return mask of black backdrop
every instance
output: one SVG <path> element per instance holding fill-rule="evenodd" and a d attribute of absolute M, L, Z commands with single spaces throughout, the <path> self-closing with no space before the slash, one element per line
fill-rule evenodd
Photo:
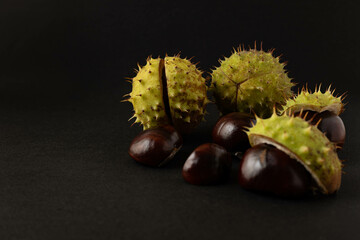
<path fill-rule="evenodd" d="M 223 238 L 256 239 L 337 239 L 358 239 L 358 226 L 360 222 L 359 135 L 359 94 L 355 84 L 359 79 L 359 8 L 356 1 L 321 2 L 303 1 L 221 1 L 214 3 L 206 1 L 187 2 L 183 1 L 12 1 L 2 0 L 0 6 L 0 239 L 7 239 L 213 239 Z M 181 177 L 181 167 L 190 152 L 199 144 L 210 141 L 210 131 L 219 115 L 214 105 L 209 105 L 207 119 L 193 134 L 186 138 L 184 147 L 170 164 L 160 169 L 145 167 L 136 163 L 127 156 L 127 149 L 131 139 L 142 130 L 138 125 L 130 128 L 131 104 L 120 103 L 123 95 L 131 91 L 131 86 L 125 81 L 125 77 L 132 77 L 137 63 L 144 64 L 148 55 L 159 56 L 181 52 L 181 56 L 193 57 L 203 71 L 210 71 L 220 57 L 230 55 L 233 48 L 241 44 L 253 46 L 255 40 L 263 43 L 264 49 L 276 48 L 275 55 L 282 55 L 290 75 L 300 87 L 306 83 L 313 89 L 316 83 L 333 84 L 339 94 L 348 91 L 348 105 L 342 117 L 347 128 L 346 144 L 339 157 L 346 160 L 341 190 L 334 196 L 291 200 L 256 194 L 242 190 L 236 183 L 238 162 L 234 162 L 232 175 L 226 184 L 202 187 L 186 184 Z"/>

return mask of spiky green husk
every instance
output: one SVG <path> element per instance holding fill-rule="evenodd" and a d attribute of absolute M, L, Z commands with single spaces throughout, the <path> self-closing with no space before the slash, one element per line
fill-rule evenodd
<path fill-rule="evenodd" d="M 197 69 L 196 66 L 186 59 L 182 59 L 178 57 L 165 57 L 165 62 L 164 62 L 167 81 L 168 92 L 170 109 L 172 121 L 175 127 L 176 128 L 185 133 L 190 131 L 201 122 L 205 113 L 205 107 L 208 102 L 206 94 L 207 90 L 205 79 L 202 76 L 202 72 Z"/>
<path fill-rule="evenodd" d="M 251 49 L 247 51 L 239 49 L 233 53 L 230 57 L 220 61 L 221 65 L 214 70 L 212 74 L 212 81 L 211 88 L 217 105 L 220 111 L 224 114 L 231 112 L 240 112 L 255 113 L 261 117 L 270 117 L 274 106 L 278 107 L 285 103 L 285 100 L 292 96 L 291 87 L 294 85 L 284 69 L 285 64 L 279 62 L 279 57 L 273 57 L 271 52 L 265 52 L 261 50 Z"/>
<path fill-rule="evenodd" d="M 160 58 L 154 59 L 151 58 L 147 60 L 146 65 L 141 68 L 139 66 L 139 71 L 132 81 L 132 91 L 128 100 L 132 103 L 135 111 L 134 116 L 132 116 L 136 118 L 135 123 L 142 123 L 144 130 L 162 125 L 169 124 L 169 119 L 165 112 L 165 108 L 163 100 L 163 94 L 161 80 Z"/>
<path fill-rule="evenodd" d="M 133 118 L 136 118 L 135 123 L 141 123 L 144 130 L 155 127 L 168 124 L 173 124 L 176 129 L 182 133 L 188 133 L 202 121 L 205 112 L 205 108 L 208 101 L 206 94 L 207 89 L 205 80 L 202 76 L 202 72 L 197 69 L 195 65 L 188 60 L 177 57 L 167 57 L 163 60 L 159 58 L 155 59 L 149 58 L 145 66 L 139 68 L 137 75 L 132 80 L 132 92 L 129 94 L 130 98 L 126 100 L 132 103 L 135 111 Z M 162 80 L 163 68 L 165 68 L 167 91 L 167 97 L 164 98 L 164 94 Z M 166 112 L 166 107 L 164 99 L 169 101 L 169 113 Z"/>
<path fill-rule="evenodd" d="M 302 118 L 284 115 L 278 116 L 274 112 L 271 118 L 265 119 L 257 118 L 256 125 L 250 128 L 247 133 L 249 137 L 250 143 L 253 146 L 260 143 L 266 143 L 274 145 L 286 153 L 293 158 L 299 161 L 311 174 L 319 186 L 323 193 L 328 194 L 333 193 L 339 189 L 341 181 L 341 163 L 337 155 L 335 145 L 328 140 L 327 138 L 317 127 L 310 124 Z"/>
<path fill-rule="evenodd" d="M 281 113 L 282 115 L 285 111 L 287 115 L 288 114 L 299 112 L 302 110 L 309 110 L 317 112 L 330 111 L 338 115 L 343 111 L 343 107 L 342 98 L 344 96 L 336 97 L 333 95 L 334 91 L 330 91 L 330 86 L 325 92 L 321 92 L 320 87 L 314 93 L 310 92 L 306 89 L 303 88 L 301 92 L 297 96 L 292 99 L 288 99 Z"/>

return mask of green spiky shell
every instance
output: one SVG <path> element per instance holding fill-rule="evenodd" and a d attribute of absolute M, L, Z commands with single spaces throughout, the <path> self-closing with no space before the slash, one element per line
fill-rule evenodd
<path fill-rule="evenodd" d="M 294 85 L 284 69 L 285 64 L 279 62 L 279 57 L 273 57 L 271 52 L 265 52 L 261 50 L 251 49 L 249 50 L 239 50 L 234 52 L 230 57 L 220 61 L 221 65 L 214 70 L 212 74 L 212 83 L 211 88 L 217 105 L 220 111 L 224 114 L 231 112 L 245 112 L 250 113 L 254 112 L 261 117 L 270 117 L 274 106 L 279 106 L 285 103 L 285 100 L 292 95 L 291 87 Z"/>
<path fill-rule="evenodd" d="M 307 89 L 303 89 L 297 96 L 292 99 L 288 99 L 286 103 L 281 112 L 281 114 L 285 112 L 288 114 L 293 113 L 299 112 L 302 110 L 309 110 L 317 112 L 330 111 L 335 114 L 339 115 L 343 110 L 342 96 L 338 97 L 333 96 L 333 91 L 330 90 L 330 86 L 324 93 L 319 89 L 311 94 Z"/>
<path fill-rule="evenodd" d="M 136 118 L 135 122 L 143 125 L 144 130 L 161 125 L 169 124 L 170 122 L 168 116 L 166 115 L 165 108 L 163 100 L 163 93 L 161 81 L 161 73 L 160 64 L 161 60 L 160 58 L 154 59 L 151 58 L 147 60 L 146 65 L 141 68 L 139 66 L 139 70 L 137 74 L 132 80 L 132 91 L 128 100 L 132 103 L 135 112 L 133 117 Z"/>
<path fill-rule="evenodd" d="M 208 102 L 207 95 L 207 89 L 205 80 L 202 76 L 202 72 L 197 69 L 196 66 L 186 59 L 182 59 L 178 57 L 165 57 L 164 63 L 167 82 L 170 109 L 172 121 L 175 127 L 183 132 L 188 132 L 200 123 L 203 118 L 205 111 L 205 107 Z"/>
<path fill-rule="evenodd" d="M 337 155 L 335 145 L 329 141 L 325 135 L 315 126 L 311 125 L 306 121 L 298 117 L 291 117 L 286 115 L 278 116 L 274 113 L 271 117 L 272 118 L 264 119 L 257 118 L 256 125 L 248 129 L 248 135 L 250 143 L 253 146 L 262 143 L 267 143 L 275 146 L 286 153 L 291 157 L 299 161 L 311 174 L 324 194 L 329 194 L 333 193 L 339 189 L 341 181 L 341 163 Z"/>
<path fill-rule="evenodd" d="M 167 57 L 163 60 L 160 58 L 155 59 L 149 58 L 145 66 L 139 68 L 137 75 L 132 80 L 132 91 L 130 97 L 127 101 L 132 103 L 135 111 L 134 115 L 136 123 L 141 123 L 144 130 L 155 127 L 167 124 L 173 124 L 176 129 L 183 133 L 188 133 L 202 121 L 205 111 L 205 107 L 208 102 L 206 95 L 207 89 L 205 80 L 202 76 L 202 72 L 197 69 L 189 60 L 178 57 Z M 166 113 L 164 101 L 162 81 L 163 68 L 165 68 L 165 76 L 167 80 L 167 91 L 170 113 Z"/>

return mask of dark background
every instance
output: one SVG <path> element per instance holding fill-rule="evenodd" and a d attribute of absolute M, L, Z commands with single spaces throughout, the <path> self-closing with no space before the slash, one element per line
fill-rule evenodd
<path fill-rule="evenodd" d="M 321 2 L 303 1 L 220 1 L 213 3 L 206 1 L 187 2 L 181 1 L 3 1 L 0 7 L 0 239 L 224 239 L 358 239 L 360 218 L 359 111 L 359 89 L 355 84 L 359 79 L 359 7 L 356 1 Z M 243 44 L 253 46 L 255 40 L 262 42 L 264 49 L 276 48 L 275 55 L 283 54 L 282 60 L 287 61 L 289 74 L 300 87 L 306 83 L 313 89 L 321 81 L 325 87 L 332 83 L 338 94 L 348 92 L 348 104 L 342 117 L 347 128 L 346 144 L 339 157 L 346 160 L 341 190 L 334 196 L 292 200 L 262 195 L 245 191 L 236 184 L 238 162 L 234 162 L 232 177 L 227 184 L 201 187 L 186 184 L 181 177 L 181 168 L 188 155 L 199 144 L 210 141 L 210 131 L 219 115 L 214 105 L 207 106 L 209 114 L 193 135 L 186 138 L 184 147 L 170 164 L 160 169 L 145 167 L 134 162 L 127 154 L 129 143 L 142 129 L 138 126 L 133 126 L 126 120 L 131 116 L 132 106 L 127 103 L 120 103 L 123 95 L 131 91 L 131 85 L 125 81 L 125 77 L 133 77 L 137 63 L 144 64 L 148 55 L 159 56 L 181 52 L 181 56 L 193 57 L 203 71 L 210 71 L 220 57 L 230 55 L 233 47 Z"/>

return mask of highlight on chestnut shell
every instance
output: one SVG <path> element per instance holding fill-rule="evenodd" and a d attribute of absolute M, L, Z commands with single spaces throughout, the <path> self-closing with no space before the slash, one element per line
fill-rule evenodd
<path fill-rule="evenodd" d="M 239 152 L 243 152 L 249 148 L 250 148 L 250 145 L 248 137 L 245 131 L 248 127 L 255 123 L 255 116 L 246 113 L 234 112 L 221 117 L 217 122 L 214 127 L 212 132 L 212 136 L 213 142 L 219 145 L 224 147 L 228 152 L 234 153 Z"/>
<path fill-rule="evenodd" d="M 174 156 L 179 150 L 183 144 L 183 140 L 181 136 L 173 126 L 169 125 L 158 127 L 146 130 L 142 132 L 134 138 L 130 145 L 128 152 L 131 157 L 136 161 L 143 164 L 151 166 L 161 166 L 165 164 L 174 157 Z"/>
<path fill-rule="evenodd" d="M 226 150 L 226 149 L 214 143 L 207 143 L 201 145 L 194 150 L 187 159 L 183 166 L 182 173 L 183 178 L 189 183 L 197 185 L 217 184 L 225 181 L 228 177 L 230 172 L 232 161 L 231 156 Z"/>
<path fill-rule="evenodd" d="M 313 125 L 317 126 L 318 129 L 325 134 L 326 137 L 332 142 L 336 144 L 338 150 L 342 148 L 345 142 L 346 136 L 346 131 L 345 126 L 342 120 L 339 116 L 332 112 L 327 110 L 320 113 L 308 110 L 303 111 L 294 113 L 294 116 L 298 116 L 304 119 Z"/>
<path fill-rule="evenodd" d="M 262 143 L 254 146 L 246 151 L 241 162 L 238 175 L 239 183 L 242 187 L 248 190 L 270 193 L 281 196 L 290 197 L 304 196 L 310 194 L 314 188 L 314 182 L 310 173 L 305 169 L 303 165 L 282 151 L 273 146 Z"/>

